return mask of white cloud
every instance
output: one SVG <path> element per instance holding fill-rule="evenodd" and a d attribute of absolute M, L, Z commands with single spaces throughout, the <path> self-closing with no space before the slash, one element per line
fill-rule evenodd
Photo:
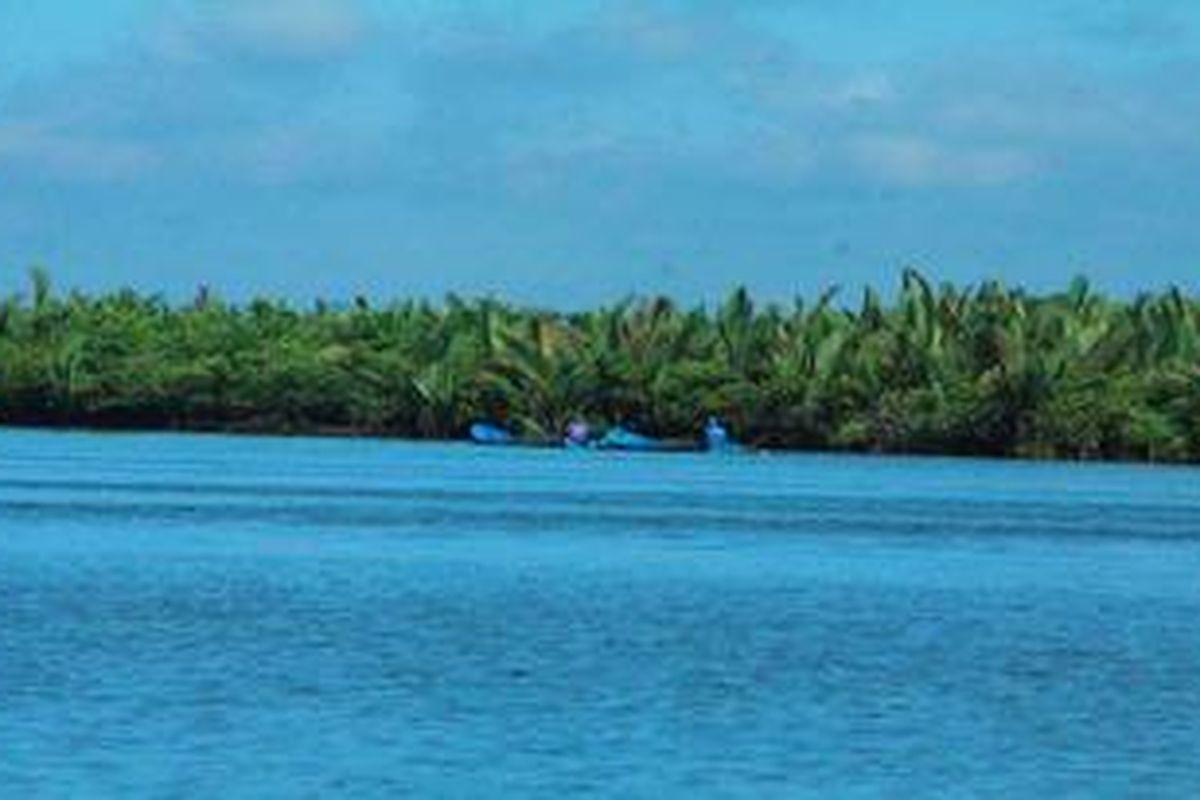
<path fill-rule="evenodd" d="M 602 26 L 636 53 L 654 60 L 666 62 L 675 62 L 692 57 L 702 48 L 713 40 L 713 31 L 705 26 L 702 20 L 692 16 L 662 13 L 651 8 L 626 5 L 620 7 L 609 17 L 601 22 Z"/>
<path fill-rule="evenodd" d="M 349 55 L 366 35 L 368 26 L 367 14 L 358 0 L 210 0 L 205 3 L 169 13 L 154 35 L 154 43 L 160 52 L 182 61 L 196 61 L 215 54 L 232 53 L 236 55 L 273 60 L 320 61 Z"/>
<path fill-rule="evenodd" d="M 851 111 L 864 108 L 878 106 L 895 101 L 899 95 L 891 75 L 883 72 L 866 72 L 851 75 L 841 80 L 833 80 L 830 85 L 822 94 L 823 103 L 834 110 Z"/>
<path fill-rule="evenodd" d="M 0 124 L 0 164 L 77 180 L 104 182 L 122 181 L 140 177 L 153 170 L 158 165 L 158 158 L 152 149 L 142 144 L 125 140 L 112 140 L 71 133 L 36 124 L 8 122 Z"/>
<path fill-rule="evenodd" d="M 1098 42 L 1122 48 L 1141 47 L 1164 49 L 1185 45 L 1189 42 L 1192 32 L 1188 23 L 1187 3 L 1173 0 L 1120 0 L 1106 3 L 1090 2 L 1068 12 L 1065 16 L 1070 30 Z"/>
<path fill-rule="evenodd" d="M 214 164 L 237 175 L 239 179 L 253 184 L 280 187 L 312 182 L 330 182 L 341 186 L 374 178 L 390 143 L 385 134 L 365 126 L 345 127 L 324 125 L 314 120 L 301 120 L 233 132 L 223 140 L 210 144 L 205 151 Z"/>
<path fill-rule="evenodd" d="M 595 183 L 599 166 L 616 180 L 662 184 L 706 179 L 718 184 L 791 189 L 809 179 L 857 188 L 882 182 L 900 186 L 1005 186 L 1051 169 L 1060 177 L 1109 157 L 1111 150 L 1192 152 L 1199 97 L 1192 72 L 1182 67 L 1178 78 L 1143 72 L 1101 76 L 1060 63 L 954 60 L 870 64 L 818 63 L 764 27 L 710 13 L 653 3 L 598 8 L 550 30 L 489 22 L 485 15 L 438 13 L 439 25 L 388 25 L 378 31 L 380 47 L 362 47 L 372 23 L 365 0 L 174 0 L 160 32 L 159 50 L 132 52 L 94 69 L 69 71 L 30 90 L 6 112 L 38 125 L 0 145 L 0 158 L 66 176 L 74 165 L 85 174 L 116 176 L 153 168 L 170 177 L 223 170 L 234 181 L 289 183 L 366 175 L 394 184 L 416 174 L 474 190 L 481 176 L 581 194 Z M 297 62 L 334 65 L 326 70 L 305 68 Z"/>
<path fill-rule="evenodd" d="M 1035 160 L 1027 153 L 1008 147 L 954 146 L 917 136 L 903 135 L 866 135 L 854 139 L 849 145 L 852 161 L 871 176 L 886 182 L 907 186 L 1001 186 L 1013 183 L 1031 175 L 1036 167 Z"/>

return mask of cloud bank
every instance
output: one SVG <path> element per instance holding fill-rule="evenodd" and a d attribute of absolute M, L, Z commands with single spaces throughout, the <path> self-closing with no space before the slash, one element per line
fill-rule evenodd
<path fill-rule="evenodd" d="M 1090 217 L 1166 227 L 1174 248 L 1191 247 L 1195 236 L 1166 222 L 1156 198 L 1169 191 L 1180 208 L 1195 201 L 1177 177 L 1200 161 L 1194 125 L 1200 111 L 1200 66 L 1185 53 L 1135 65 L 1023 51 L 1017 42 L 981 52 L 952 48 L 905 58 L 837 60 L 800 46 L 794 30 L 768 24 L 775 4 L 604 4 L 537 27 L 464 11 L 394 16 L 354 0 L 215 0 L 174 5 L 147 23 L 134 48 L 82 69 L 66 69 L 11 91 L 0 109 L 0 178 L 35 205 L 50 185 L 65 193 L 74 185 L 153 195 L 200 214 L 261 214 L 263 237 L 284 236 L 300 207 L 360 234 L 370 224 L 405 239 L 392 249 L 410 261 L 460 263 L 457 280 L 469 281 L 485 255 L 530 285 L 543 279 L 546 267 L 517 268 L 577 252 L 590 271 L 617 260 L 660 264 L 664 280 L 681 274 L 675 264 L 714 265 L 684 269 L 683 291 L 728 283 L 730 274 L 706 274 L 721 259 L 749 251 L 775 290 L 789 283 L 779 265 L 802 257 L 824 259 L 835 272 L 914 257 L 981 254 L 1019 266 L 1054 238 L 1080 243 Z M 1080 48 L 1119 36 L 1159 49 L 1186 48 L 1191 32 L 1171 5 L 1110 4 L 1098 10 L 1060 12 Z M 1015 251 L 998 245 L 995 227 L 1029 225 L 1044 216 Z M 1107 232 L 1113 252 L 1140 253 L 1137 234 Z M 1061 210 L 1065 199 L 1100 189 L 1077 214 Z M 1102 245 L 1086 242 L 1045 254 L 1094 253 Z M 388 248 L 364 243 L 355 257 L 382 259 Z M 957 209 L 957 233 L 940 229 L 947 208 Z M 336 233 L 311 249 L 334 257 Z M 254 246 L 276 260 L 281 250 Z M 621 284 L 596 280 L 602 292 Z"/>

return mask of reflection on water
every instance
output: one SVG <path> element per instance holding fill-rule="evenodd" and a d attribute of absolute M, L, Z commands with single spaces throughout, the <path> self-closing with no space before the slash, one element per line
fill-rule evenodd
<path fill-rule="evenodd" d="M 19 797 L 241 796 L 606 797 L 1146 796 L 1200 797 L 1200 482 L 1195 471 L 1128 467 L 814 457 L 629 456 L 369 442 L 7 432 L 0 441 L 0 786 Z"/>

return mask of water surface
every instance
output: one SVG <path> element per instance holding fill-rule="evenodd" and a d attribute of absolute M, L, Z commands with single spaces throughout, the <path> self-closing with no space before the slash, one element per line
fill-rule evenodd
<path fill-rule="evenodd" d="M 661 456 L 480 449 L 374 441 L 67 434 L 0 432 L 0 787 L 12 797 L 646 797 L 1200 797 L 1200 472 L 1189 469 L 814 456 Z"/>

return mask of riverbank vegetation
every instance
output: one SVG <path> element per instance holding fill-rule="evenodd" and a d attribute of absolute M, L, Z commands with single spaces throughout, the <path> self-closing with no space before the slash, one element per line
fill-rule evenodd
<path fill-rule="evenodd" d="M 1039 297 L 992 281 L 974 287 L 936 286 L 916 271 L 904 271 L 896 297 L 886 302 L 871 289 L 850 305 L 833 293 L 788 304 L 758 305 L 740 288 L 714 308 L 682 308 L 667 298 L 636 299 L 578 314 L 519 308 L 491 299 L 373 303 L 362 298 L 338 308 L 320 301 L 307 310 L 264 298 L 237 306 L 202 290 L 186 306 L 127 290 L 96 296 L 54 293 L 47 272 L 34 270 L 28 290 L 0 301 L 0 421 L 4 424 L 278 432 L 321 432 L 457 439 L 474 419 L 499 420 L 528 436 L 554 438 L 576 417 L 601 426 L 624 421 L 651 435 L 693 437 L 709 414 L 725 419 L 740 439 L 764 447 L 1040 457 L 1200 461 L 1200 303 L 1175 289 L 1125 300 L 1105 298 L 1079 278 L 1060 292 Z"/>

